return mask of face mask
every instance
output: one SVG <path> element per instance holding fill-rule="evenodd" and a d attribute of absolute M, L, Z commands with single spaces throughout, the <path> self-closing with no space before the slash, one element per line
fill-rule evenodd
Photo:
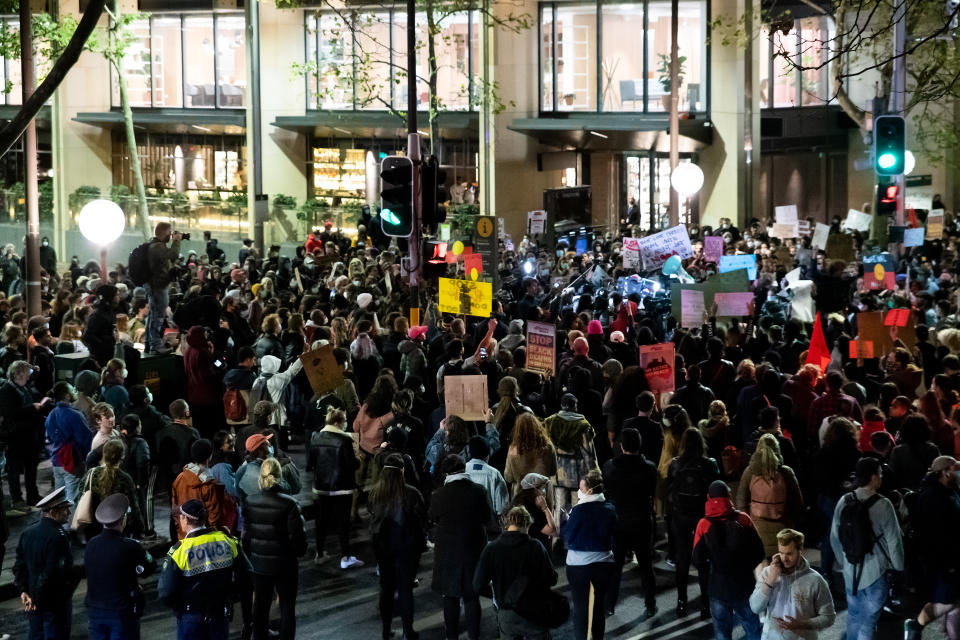
<path fill-rule="evenodd" d="M 583 493 L 583 491 L 578 489 L 578 501 L 582 502 L 588 499 L 590 495 Z"/>
<path fill-rule="evenodd" d="M 42 244 L 43 247 L 47 247 L 49 246 L 49 242 L 47 241 L 43 241 Z"/>
<path fill-rule="evenodd" d="M 269 457 L 273 457 L 275 451 L 273 446 L 268 446 L 268 455 Z"/>
<path fill-rule="evenodd" d="M 121 373 L 121 374 L 124 379 L 128 377 L 128 373 L 127 369 L 123 369 Z"/>
<path fill-rule="evenodd" d="M 153 399 L 152 393 L 148 392 L 146 398 L 147 396 L 148 403 L 151 403 L 152 405 Z"/>

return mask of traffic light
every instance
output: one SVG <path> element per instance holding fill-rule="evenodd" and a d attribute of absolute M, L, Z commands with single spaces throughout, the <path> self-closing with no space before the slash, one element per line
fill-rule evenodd
<path fill-rule="evenodd" d="M 408 157 L 388 156 L 381 161 L 381 187 L 380 191 L 381 201 L 380 222 L 384 234 L 393 237 L 408 237 L 412 233 L 415 213 L 414 209 L 413 196 L 414 165 Z"/>
<path fill-rule="evenodd" d="M 446 211 L 444 203 L 448 200 L 446 184 L 446 171 L 440 168 L 438 159 L 434 156 L 430 156 L 421 164 L 422 194 L 422 224 L 425 230 L 432 233 L 438 224 L 446 220 Z"/>
<path fill-rule="evenodd" d="M 904 173 L 905 161 L 905 122 L 903 116 L 892 116 L 886 115 L 877 117 L 874 122 L 874 146 L 875 172 L 879 175 L 899 175 Z"/>
<path fill-rule="evenodd" d="M 895 217 L 897 209 L 897 198 L 899 194 L 899 188 L 893 178 L 882 176 L 878 178 L 877 191 L 877 204 L 875 209 L 877 216 L 884 216 Z"/>

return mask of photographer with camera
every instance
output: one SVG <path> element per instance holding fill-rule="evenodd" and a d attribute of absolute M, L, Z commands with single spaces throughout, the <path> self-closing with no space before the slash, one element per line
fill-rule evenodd
<path fill-rule="evenodd" d="M 149 279 L 145 285 L 149 306 L 149 313 L 146 328 L 146 344 L 149 351 L 157 353 L 169 353 L 172 349 L 163 343 L 163 332 L 166 312 L 169 305 L 169 295 L 168 288 L 171 281 L 170 272 L 180 253 L 180 240 L 190 240 L 189 234 L 173 231 L 170 222 L 159 222 L 155 229 L 155 235 L 149 244 L 148 253 Z"/>

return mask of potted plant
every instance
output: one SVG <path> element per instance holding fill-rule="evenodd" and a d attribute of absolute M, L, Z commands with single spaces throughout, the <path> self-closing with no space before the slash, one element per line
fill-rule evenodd
<path fill-rule="evenodd" d="M 78 213 L 87 202 L 97 199 L 101 197 L 101 191 L 99 187 L 84 185 L 79 187 L 68 196 L 68 207 L 73 213 Z"/>
<path fill-rule="evenodd" d="M 329 202 L 324 199 L 309 198 L 297 209 L 297 219 L 306 223 L 306 232 L 309 232 L 312 228 L 316 226 L 318 217 L 325 214 L 329 208 Z"/>
<path fill-rule="evenodd" d="M 658 80 L 665 95 L 661 96 L 661 100 L 663 105 L 664 110 L 669 111 L 672 94 L 670 60 L 670 56 L 663 54 L 659 54 L 660 63 L 657 69 L 659 75 Z M 684 67 L 686 56 L 679 56 L 677 73 L 678 79 L 678 84 L 682 86 L 685 72 Z"/>

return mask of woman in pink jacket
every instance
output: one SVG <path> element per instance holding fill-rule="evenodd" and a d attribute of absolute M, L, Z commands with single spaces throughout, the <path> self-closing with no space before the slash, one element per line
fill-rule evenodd
<path fill-rule="evenodd" d="M 373 479 L 372 464 L 374 457 L 379 451 L 384 439 L 384 428 L 394 418 L 391 409 L 393 398 L 398 389 L 395 379 L 391 373 L 384 373 L 378 377 L 353 423 L 353 431 L 358 434 L 360 466 L 357 472 L 357 483 L 363 495 L 371 488 Z"/>

